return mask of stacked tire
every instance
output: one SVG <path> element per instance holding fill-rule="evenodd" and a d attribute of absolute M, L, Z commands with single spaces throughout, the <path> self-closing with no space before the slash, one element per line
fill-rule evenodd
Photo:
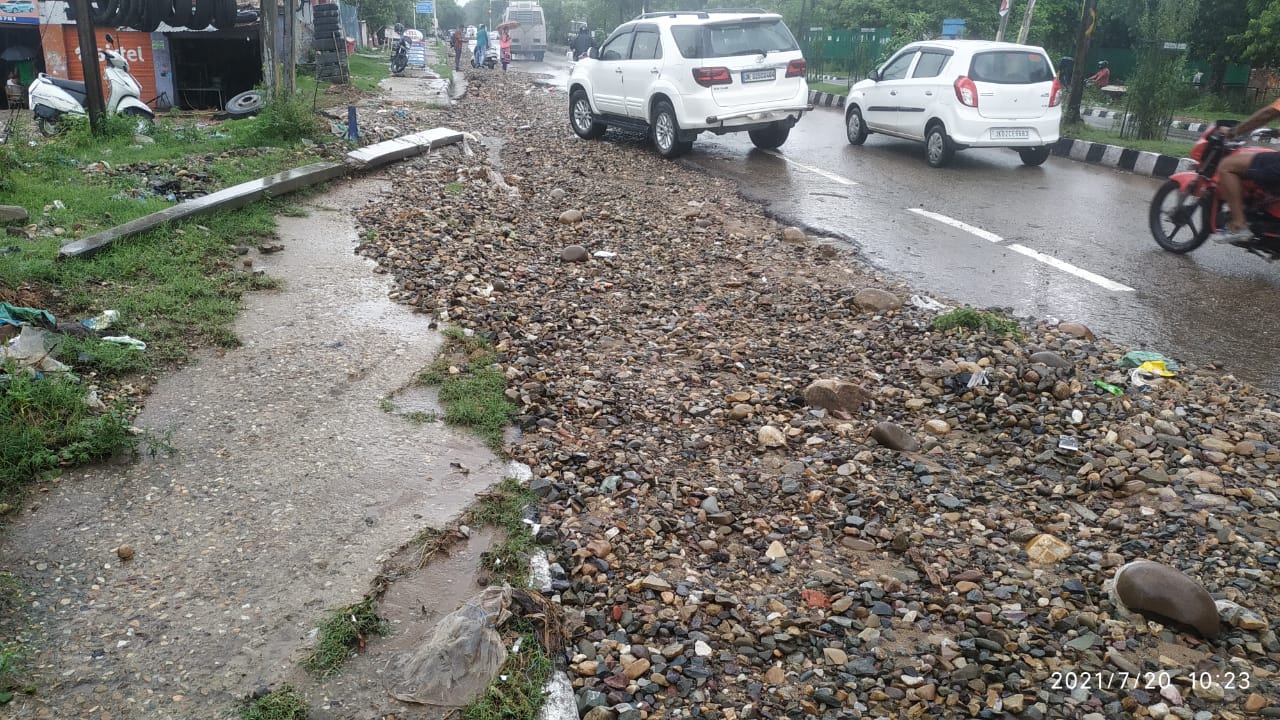
<path fill-rule="evenodd" d="M 238 13 L 237 0 L 90 0 L 91 15 L 95 25 L 105 27 L 125 27 L 144 32 L 155 32 L 162 23 L 174 28 L 185 28 L 191 30 L 204 30 L 212 24 L 216 29 L 228 29 L 235 25 Z"/>
<path fill-rule="evenodd" d="M 316 79 L 338 84 L 349 82 L 348 58 L 345 37 L 341 26 L 339 5 L 335 3 L 327 3 L 313 6 L 314 24 L 314 37 L 313 46 L 316 51 Z"/>

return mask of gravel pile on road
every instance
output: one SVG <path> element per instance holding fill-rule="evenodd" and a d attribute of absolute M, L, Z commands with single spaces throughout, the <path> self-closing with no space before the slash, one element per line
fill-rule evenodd
<path fill-rule="evenodd" d="M 396 298 L 494 340 L 523 430 L 508 451 L 532 467 L 546 536 L 553 536 L 554 587 L 577 634 L 564 659 L 587 718 L 708 717 L 1189 718 L 1280 716 L 1277 580 L 1280 492 L 1276 402 L 1217 368 L 1189 368 L 1140 388 L 1118 363 L 1126 352 L 1073 323 L 1025 323 L 1019 336 L 931 328 L 937 309 L 861 264 L 848 246 L 785 229 L 736 195 L 733 185 L 656 157 L 642 138 L 609 133 L 603 141 L 580 141 L 568 129 L 564 96 L 530 84 L 528 75 L 494 73 L 449 111 L 423 118 L 474 133 L 470 157 L 454 150 L 399 167 L 394 194 L 358 212 L 367 238 L 360 250 L 399 280 Z M 1105 587 L 1121 565 L 1147 559 L 1178 568 L 1230 604 L 1219 639 L 1124 612 Z M 1170 602 L 1172 616 L 1195 614 L 1194 595 Z"/>

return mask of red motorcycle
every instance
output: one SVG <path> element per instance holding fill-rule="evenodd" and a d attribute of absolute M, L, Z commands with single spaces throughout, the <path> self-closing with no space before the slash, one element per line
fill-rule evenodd
<path fill-rule="evenodd" d="M 1275 148 L 1248 144 L 1247 140 L 1225 138 L 1219 130 L 1236 125 L 1235 121 L 1219 121 L 1205 131 L 1193 147 L 1189 157 L 1197 162 L 1196 170 L 1174 174 L 1156 192 L 1149 209 L 1149 224 L 1154 239 L 1163 249 L 1180 254 L 1190 252 L 1203 244 L 1210 234 L 1226 226 L 1229 219 L 1229 211 L 1224 199 L 1219 193 L 1218 165 L 1224 157 L 1237 153 L 1278 152 Z M 1280 259 L 1280 193 L 1280 188 L 1265 188 L 1246 179 L 1243 183 L 1246 220 L 1255 238 L 1245 249 L 1270 260 Z M 1276 130 L 1267 129 L 1254 132 L 1253 138 L 1272 140 L 1280 136 Z"/>

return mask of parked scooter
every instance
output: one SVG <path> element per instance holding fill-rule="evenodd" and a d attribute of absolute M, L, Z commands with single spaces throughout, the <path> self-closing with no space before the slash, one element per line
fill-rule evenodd
<path fill-rule="evenodd" d="M 1229 213 L 1224 199 L 1219 192 L 1218 165 L 1223 158 L 1236 153 L 1278 152 L 1274 147 L 1249 144 L 1247 139 L 1225 139 L 1220 131 L 1224 127 L 1234 125 L 1236 121 L 1219 121 L 1207 129 L 1191 150 L 1190 157 L 1198 163 L 1194 171 L 1174 173 L 1156 192 L 1149 209 L 1149 225 L 1155 241 L 1165 250 L 1180 254 L 1197 249 L 1214 231 L 1226 226 Z M 1280 259 L 1280 189 L 1263 186 L 1247 178 L 1243 185 L 1246 215 L 1253 240 L 1241 246 L 1253 253 L 1271 260 Z M 1252 132 L 1253 139 L 1272 141 L 1280 137 L 1280 132 L 1269 128 Z"/>
<path fill-rule="evenodd" d="M 87 115 L 87 93 L 85 83 L 60 79 L 40 72 L 28 89 L 29 101 L 40 132 L 46 136 L 57 135 L 62 129 L 60 121 L 66 115 Z M 140 98 L 141 86 L 129 72 L 129 66 L 122 54 L 115 50 L 113 36 L 106 34 L 107 47 L 101 51 L 106 63 L 105 73 L 109 89 L 106 112 L 111 115 L 119 114 L 137 118 L 140 123 L 152 124 L 155 114 Z"/>
<path fill-rule="evenodd" d="M 482 65 L 491 70 L 495 68 L 499 61 L 499 57 L 497 49 L 494 46 L 490 45 L 486 47 L 484 59 L 481 64 L 477 62 L 474 52 L 472 53 L 471 64 L 473 68 L 478 68 Z"/>

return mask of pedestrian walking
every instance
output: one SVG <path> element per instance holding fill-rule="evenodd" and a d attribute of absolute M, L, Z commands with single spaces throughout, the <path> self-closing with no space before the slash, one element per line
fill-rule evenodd
<path fill-rule="evenodd" d="M 460 28 L 455 28 L 450 41 L 454 51 L 454 57 L 455 71 L 460 71 L 460 58 L 463 50 L 466 44 L 465 36 Z"/>
<path fill-rule="evenodd" d="M 480 25 L 476 36 L 475 59 L 475 67 L 482 67 L 484 62 L 486 52 L 489 45 L 489 36 L 485 25 Z"/>
<path fill-rule="evenodd" d="M 500 57 L 503 71 L 506 72 L 508 65 L 511 61 L 511 37 L 509 31 L 505 28 L 500 31 L 499 41 Z"/>

